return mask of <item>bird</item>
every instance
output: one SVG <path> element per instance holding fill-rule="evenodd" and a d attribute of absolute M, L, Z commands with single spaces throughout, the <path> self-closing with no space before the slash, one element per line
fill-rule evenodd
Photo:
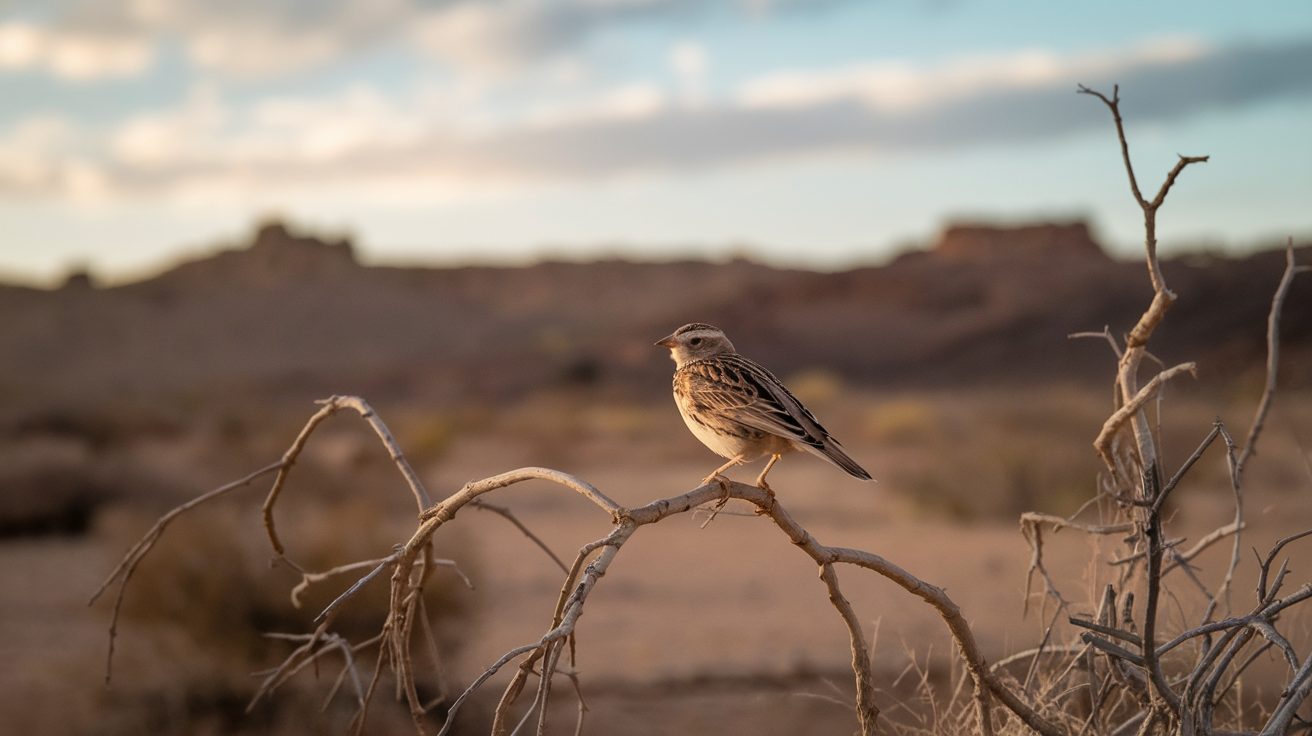
<path fill-rule="evenodd" d="M 874 481 L 871 475 L 853 459 L 805 406 L 767 368 L 739 354 L 722 329 L 703 323 L 688 323 L 654 344 L 668 349 L 676 366 L 672 381 L 674 400 L 690 432 L 713 452 L 729 460 L 703 479 L 702 485 L 718 480 L 724 483 L 722 473 L 732 467 L 770 456 L 754 485 L 774 496 L 765 478 L 784 453 L 796 450 L 808 451 L 861 480 Z"/>

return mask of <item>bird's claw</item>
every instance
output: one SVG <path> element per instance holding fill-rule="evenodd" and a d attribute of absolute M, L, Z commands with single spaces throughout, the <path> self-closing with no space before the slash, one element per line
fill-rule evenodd
<path fill-rule="evenodd" d="M 702 480 L 702 485 L 708 485 L 714 482 L 720 485 L 722 491 L 722 495 L 719 499 L 711 508 L 710 514 L 700 528 L 704 528 L 712 522 L 718 514 L 727 504 L 731 497 L 731 492 L 730 481 L 725 477 L 718 473 L 714 473 Z"/>

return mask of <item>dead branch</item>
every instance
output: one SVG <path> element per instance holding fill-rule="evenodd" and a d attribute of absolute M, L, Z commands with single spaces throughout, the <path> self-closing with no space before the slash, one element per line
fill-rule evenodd
<path fill-rule="evenodd" d="M 318 402 L 322 408 L 310 418 L 277 465 L 278 474 L 266 498 L 263 508 L 264 525 L 272 546 L 279 556 L 283 556 L 283 547 L 276 533 L 273 517 L 273 509 L 284 486 L 287 476 L 298 458 L 310 436 L 324 420 L 344 409 L 354 410 L 371 425 L 406 481 L 421 512 L 432 504 L 428 493 L 405 457 L 388 429 L 374 411 L 363 399 L 353 396 L 334 396 Z"/>
<path fill-rule="evenodd" d="M 1112 437 L 1128 421 L 1140 413 L 1144 405 L 1156 395 L 1164 383 L 1181 374 L 1187 372 L 1196 377 L 1196 364 L 1191 362 L 1178 365 L 1159 373 L 1136 393 L 1126 398 L 1125 403 L 1107 419 L 1094 442 L 1094 447 L 1110 469 L 1114 471 L 1115 465 L 1112 459 L 1110 447 Z"/>
<path fill-rule="evenodd" d="M 139 564 L 152 549 L 171 522 L 181 515 L 201 505 L 248 485 L 255 480 L 281 468 L 282 461 L 264 467 L 240 479 L 219 487 L 180 505 L 167 512 L 132 546 L 89 599 L 88 605 L 93 605 L 110 585 L 118 581 L 118 586 L 108 631 L 108 642 L 104 680 L 107 686 L 112 678 L 112 665 L 119 617 L 126 588 Z"/>
<path fill-rule="evenodd" d="M 1047 595 L 1056 599 L 1058 606 L 1064 608 L 1068 603 L 1057 588 L 1043 560 L 1043 525 L 1050 526 L 1055 533 L 1065 528 L 1077 529 L 1090 534 L 1120 534 L 1133 531 L 1135 527 L 1132 523 L 1105 525 L 1095 525 L 1072 521 L 1079 514 L 1079 510 L 1072 517 L 1066 518 L 1034 512 L 1023 512 L 1019 520 L 1021 532 L 1031 551 L 1031 558 L 1027 570 L 1025 587 L 1023 595 L 1024 614 L 1027 614 L 1032 587 L 1033 575 L 1037 571 L 1044 580 Z"/>
<path fill-rule="evenodd" d="M 1296 264 L 1293 247 L 1293 237 L 1288 240 L 1285 252 L 1286 260 L 1285 268 L 1273 296 L 1268 318 L 1267 333 L 1267 355 L 1266 378 L 1263 392 L 1244 443 L 1243 451 L 1235 462 L 1235 476 L 1241 476 L 1248 461 L 1255 452 L 1256 445 L 1272 403 L 1276 389 L 1279 357 L 1279 323 L 1284 301 L 1295 276 L 1312 268 Z"/>
<path fill-rule="evenodd" d="M 1116 683 L 1142 705 L 1136 717 L 1111 725 L 1111 733 L 1155 733 L 1161 729 L 1189 736 L 1223 733 L 1213 728 L 1213 711 L 1255 657 L 1249 649 L 1280 651 L 1293 677 L 1262 734 L 1288 728 L 1295 710 L 1312 688 L 1312 664 L 1300 665 L 1293 645 L 1275 623 L 1278 610 L 1301 601 L 1303 592 L 1276 599 L 1289 567 L 1283 562 L 1270 583 L 1271 569 L 1281 547 L 1303 535 L 1291 535 L 1260 559 L 1256 607 L 1245 617 L 1210 620 L 1221 603 L 1229 616 L 1231 584 L 1239 563 L 1244 510 L 1241 480 L 1245 463 L 1250 459 L 1273 400 L 1277 380 L 1279 316 L 1294 276 L 1307 268 L 1296 265 L 1291 241 L 1286 250 L 1286 266 L 1276 290 L 1268 318 L 1267 380 L 1242 453 L 1219 420 L 1173 476 L 1164 481 L 1160 450 L 1161 389 L 1168 380 L 1195 367 L 1189 362 L 1163 370 L 1140 388 L 1139 371 L 1144 357 L 1154 361 L 1146 345 L 1177 297 L 1168 287 L 1157 255 L 1157 213 L 1184 169 L 1208 158 L 1180 156 L 1151 200 L 1144 195 L 1133 167 L 1116 87 L 1111 96 L 1080 86 L 1078 92 L 1098 98 L 1111 111 L 1123 164 L 1134 200 L 1144 215 L 1145 260 L 1154 296 L 1120 346 L 1108 331 L 1076 333 L 1070 337 L 1102 337 L 1118 356 L 1113 408 L 1093 444 L 1108 473 L 1095 498 L 1113 498 L 1127 521 L 1102 518 L 1099 524 L 1075 525 L 1056 517 L 1030 513 L 1021 517 L 1022 532 L 1033 551 L 1025 589 L 1037 569 L 1052 588 L 1049 571 L 1041 565 L 1042 526 L 1049 523 L 1055 531 L 1069 526 L 1091 536 L 1132 531 L 1124 540 L 1129 551 L 1108 561 L 1120 569 L 1121 586 L 1133 583 L 1131 573 L 1142 560 L 1143 612 L 1134 617 L 1128 589 L 1120 625 L 1101 614 L 1092 619 L 1070 618 L 1070 623 L 1086 630 L 1079 639 L 1107 659 L 1107 684 Z M 1188 550 L 1178 548 L 1183 539 L 1167 539 L 1163 513 L 1168 498 L 1218 437 L 1224 439 L 1235 512 L 1232 521 L 1204 536 Z M 1158 645 L 1158 609 L 1168 573 L 1182 568 L 1207 602 L 1202 623 Z M 1190 562 L 1213 544 L 1232 537 L 1230 560 L 1215 593 L 1207 589 L 1192 568 Z M 1160 658 L 1187 642 L 1199 643 L 1193 668 L 1183 677 L 1169 676 Z M 1095 722 L 1101 696 L 1095 697 L 1095 657 L 1086 652 L 1091 714 L 1082 729 Z M 1133 438 L 1132 453 L 1123 451 L 1117 436 L 1127 427 Z M 1158 429 L 1150 427 L 1146 405 L 1156 398 Z M 1115 593 L 1109 585 L 1100 613 Z"/>

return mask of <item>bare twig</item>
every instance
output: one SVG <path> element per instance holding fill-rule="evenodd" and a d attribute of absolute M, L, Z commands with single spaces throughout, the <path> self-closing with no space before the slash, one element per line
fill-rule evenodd
<path fill-rule="evenodd" d="M 119 616 L 127 585 L 142 560 L 149 553 L 171 522 L 181 515 L 205 503 L 223 496 L 232 491 L 246 486 L 255 480 L 284 467 L 281 461 L 266 466 L 242 478 L 217 488 L 180 505 L 167 512 L 132 546 L 89 599 L 88 605 L 94 604 L 109 586 L 115 582 L 119 582 L 108 631 L 108 642 L 104 680 L 107 686 L 112 678 L 112 666 Z"/>
<path fill-rule="evenodd" d="M 490 503 L 479 498 L 469 505 L 479 509 L 489 511 L 506 519 L 548 556 L 562 571 L 568 571 L 568 567 L 564 563 L 547 544 L 524 524 L 506 507 Z"/>
<path fill-rule="evenodd" d="M 1105 325 L 1102 331 L 1098 332 L 1087 331 L 1072 333 L 1067 335 L 1067 339 L 1093 338 L 1106 340 L 1114 354 L 1119 360 L 1123 355 L 1123 351 L 1112 334 L 1109 326 Z"/>
<path fill-rule="evenodd" d="M 1272 299 L 1271 307 L 1268 316 L 1267 339 L 1267 361 L 1265 386 L 1242 450 L 1235 464 L 1235 476 L 1241 476 L 1249 459 L 1253 456 L 1276 390 L 1279 356 L 1279 323 L 1284 302 L 1294 278 L 1298 273 L 1309 270 L 1307 266 L 1298 266 L 1295 261 L 1292 236 L 1288 241 L 1285 252 L 1286 265 Z"/>

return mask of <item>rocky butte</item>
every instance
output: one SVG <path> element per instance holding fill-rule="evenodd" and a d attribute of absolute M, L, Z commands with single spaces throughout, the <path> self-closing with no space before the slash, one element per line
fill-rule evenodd
<path fill-rule="evenodd" d="M 1093 259 L 1108 262 L 1112 261 L 1092 236 L 1088 224 L 1082 220 L 1064 223 L 1044 223 L 1004 226 L 981 223 L 960 223 L 947 226 L 933 250 L 934 255 L 949 261 L 986 261 L 1051 259 L 1056 260 Z"/>

